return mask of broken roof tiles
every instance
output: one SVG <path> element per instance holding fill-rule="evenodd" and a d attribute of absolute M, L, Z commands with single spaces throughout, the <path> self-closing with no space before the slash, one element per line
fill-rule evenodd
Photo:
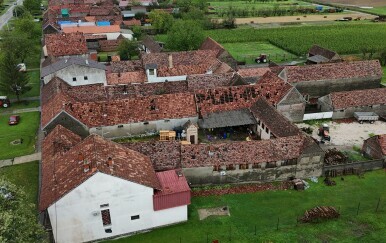
<path fill-rule="evenodd" d="M 149 158 L 144 155 L 96 135 L 91 135 L 69 148 L 66 152 L 53 154 L 49 147 L 56 147 L 55 143 L 57 139 L 56 133 L 48 135 L 43 142 L 42 175 L 42 186 L 39 207 L 40 210 L 44 210 L 95 174 L 102 173 L 110 175 L 156 189 L 162 189 Z M 64 128 L 60 128 L 61 137 L 69 136 L 70 132 Z M 84 164 L 89 164 L 89 170 L 84 172 Z"/>
<path fill-rule="evenodd" d="M 45 44 L 47 48 L 48 55 L 51 55 L 56 57 L 60 56 L 79 55 L 87 54 L 88 52 L 86 41 L 82 33 L 62 33 L 58 34 L 51 34 L 45 35 Z"/>
<path fill-rule="evenodd" d="M 147 53 L 142 56 L 142 62 L 144 67 L 147 68 L 152 67 L 157 69 L 157 76 L 161 77 L 174 76 L 180 76 L 196 74 L 203 74 L 207 73 L 211 71 L 215 71 L 214 67 L 218 67 L 221 62 L 217 60 L 215 51 L 201 50 L 195 51 L 181 52 L 159 53 Z"/>
<path fill-rule="evenodd" d="M 382 69 L 378 60 L 372 60 L 368 61 L 344 62 L 338 63 L 320 64 L 316 65 L 298 66 L 289 66 L 284 69 L 283 73 L 286 79 L 286 81 L 292 83 L 310 81 L 335 80 L 355 78 L 377 78 L 381 79 L 382 75 Z"/>
<path fill-rule="evenodd" d="M 297 159 L 302 153 L 306 145 L 304 136 L 297 135 L 299 136 L 292 136 L 266 140 L 220 143 L 192 145 L 181 145 L 181 159 L 183 168 L 206 167 L 230 165 L 231 164 L 256 164 L 266 162 L 273 162 L 282 161 L 290 159 Z"/>
<path fill-rule="evenodd" d="M 134 83 L 143 83 L 147 81 L 147 78 L 144 72 L 145 71 L 130 71 L 132 72 L 114 73 L 110 73 L 106 74 L 107 82 L 108 85 L 129 84 Z"/>
<path fill-rule="evenodd" d="M 332 104 L 334 109 L 343 109 L 351 107 L 365 106 L 374 105 L 386 105 L 386 88 L 379 88 L 375 89 L 356 90 L 352 91 L 334 92 L 330 94 Z"/>
<path fill-rule="evenodd" d="M 111 25 L 109 26 L 81 26 L 67 27 L 63 27 L 62 30 L 64 33 L 68 33 L 81 32 L 85 34 L 97 34 L 112 33 L 116 33 L 120 32 L 120 26 L 118 25 Z"/>

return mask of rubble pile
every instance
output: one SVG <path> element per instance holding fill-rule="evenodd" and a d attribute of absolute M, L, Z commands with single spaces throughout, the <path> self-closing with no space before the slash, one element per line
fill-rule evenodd
<path fill-rule="evenodd" d="M 334 148 L 326 151 L 325 157 L 324 160 L 324 164 L 328 166 L 331 165 L 343 164 L 347 163 L 348 157 L 340 151 L 335 148 Z"/>

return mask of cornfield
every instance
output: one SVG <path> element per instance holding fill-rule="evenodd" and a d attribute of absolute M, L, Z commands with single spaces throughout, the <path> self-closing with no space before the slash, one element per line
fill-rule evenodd
<path fill-rule="evenodd" d="M 373 51 L 386 50 L 386 25 L 379 23 L 355 24 L 349 24 L 343 24 L 320 26 L 288 27 L 269 29 L 243 29 L 221 30 L 214 30 L 206 31 L 206 35 L 211 37 L 220 43 L 251 42 L 268 42 L 291 53 L 298 55 L 304 55 L 314 43 L 335 51 L 340 54 L 351 54 L 362 53 L 364 49 Z"/>

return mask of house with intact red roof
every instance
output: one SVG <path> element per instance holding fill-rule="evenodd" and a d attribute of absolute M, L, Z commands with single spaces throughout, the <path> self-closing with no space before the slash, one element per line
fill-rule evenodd
<path fill-rule="evenodd" d="M 155 173 L 149 158 L 142 154 L 94 134 L 84 139 L 61 126 L 57 126 L 43 141 L 42 168 L 42 183 L 39 204 L 39 208 L 44 217 L 44 224 L 49 227 L 56 242 L 70 243 L 94 241 L 147 230 L 154 228 L 186 221 L 187 217 L 187 206 L 190 202 L 190 188 L 181 170 L 172 170 Z"/>
<path fill-rule="evenodd" d="M 332 119 L 350 118 L 354 116 L 354 112 L 374 112 L 380 115 L 386 115 L 386 88 L 379 88 L 375 89 L 369 89 L 349 91 L 339 92 L 334 92 L 328 95 L 318 98 L 318 105 L 322 112 L 333 111 Z"/>

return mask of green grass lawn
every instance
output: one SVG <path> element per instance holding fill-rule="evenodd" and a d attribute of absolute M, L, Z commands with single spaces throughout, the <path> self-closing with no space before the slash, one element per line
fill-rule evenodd
<path fill-rule="evenodd" d="M 240 43 L 226 43 L 222 46 L 238 61 L 246 61 L 246 64 L 251 64 L 255 63 L 255 58 L 262 54 L 266 54 L 269 56 L 269 60 L 276 62 L 280 62 L 285 61 L 289 59 L 292 60 L 297 58 L 293 55 L 273 45 L 268 43 L 250 42 L 242 42 Z"/>
<path fill-rule="evenodd" d="M 22 102 L 17 102 L 11 103 L 11 106 L 5 109 L 6 108 L 0 108 L 0 114 L 3 113 L 8 113 L 14 111 L 12 110 L 21 109 L 30 108 L 39 107 L 40 105 L 40 101 L 20 101 Z"/>
<path fill-rule="evenodd" d="M 40 112 L 31 112 L 27 113 L 20 113 L 20 122 L 18 125 L 10 126 L 8 124 L 8 120 L 10 115 L 0 115 L 0 159 L 7 159 L 34 153 L 35 149 L 36 136 L 37 130 L 39 126 L 40 120 Z M 10 142 L 21 138 L 23 139 L 23 143 L 18 145 L 11 145 Z"/>
<path fill-rule="evenodd" d="M 185 242 L 191 243 L 200 242 L 210 242 L 217 238 L 221 243 L 228 242 L 341 242 L 383 242 L 386 230 L 386 190 L 382 185 L 386 185 L 386 173 L 382 170 L 366 173 L 364 179 L 360 179 L 356 176 L 346 176 L 344 180 L 336 179 L 337 185 L 330 188 L 322 184 L 323 178 L 319 178 L 319 184 L 310 182 L 311 188 L 305 191 L 270 191 L 253 193 L 193 198 L 188 213 L 188 222 L 151 231 L 151 232 L 114 240 L 107 242 L 122 243 L 139 242 L 143 243 L 164 242 L 172 243 Z M 337 220 L 326 221 L 310 224 L 296 224 L 297 217 L 302 215 L 305 210 L 322 205 L 334 206 L 340 210 L 342 216 Z M 197 209 L 204 208 L 219 207 L 229 206 L 231 216 L 212 216 L 199 222 Z M 375 211 L 379 198 L 381 199 L 377 215 Z M 360 203 L 358 216 L 357 214 L 358 203 Z M 279 217 L 279 230 L 276 229 Z"/>
<path fill-rule="evenodd" d="M 386 66 L 382 68 L 383 70 L 383 75 L 382 82 L 385 86 L 386 84 Z"/>
<path fill-rule="evenodd" d="M 26 194 L 27 199 L 29 203 L 37 204 L 38 200 L 38 188 L 39 166 L 39 161 L 36 161 L 27 163 L 24 164 L 16 165 L 0 168 L 0 177 L 3 177 L 23 190 Z"/>

